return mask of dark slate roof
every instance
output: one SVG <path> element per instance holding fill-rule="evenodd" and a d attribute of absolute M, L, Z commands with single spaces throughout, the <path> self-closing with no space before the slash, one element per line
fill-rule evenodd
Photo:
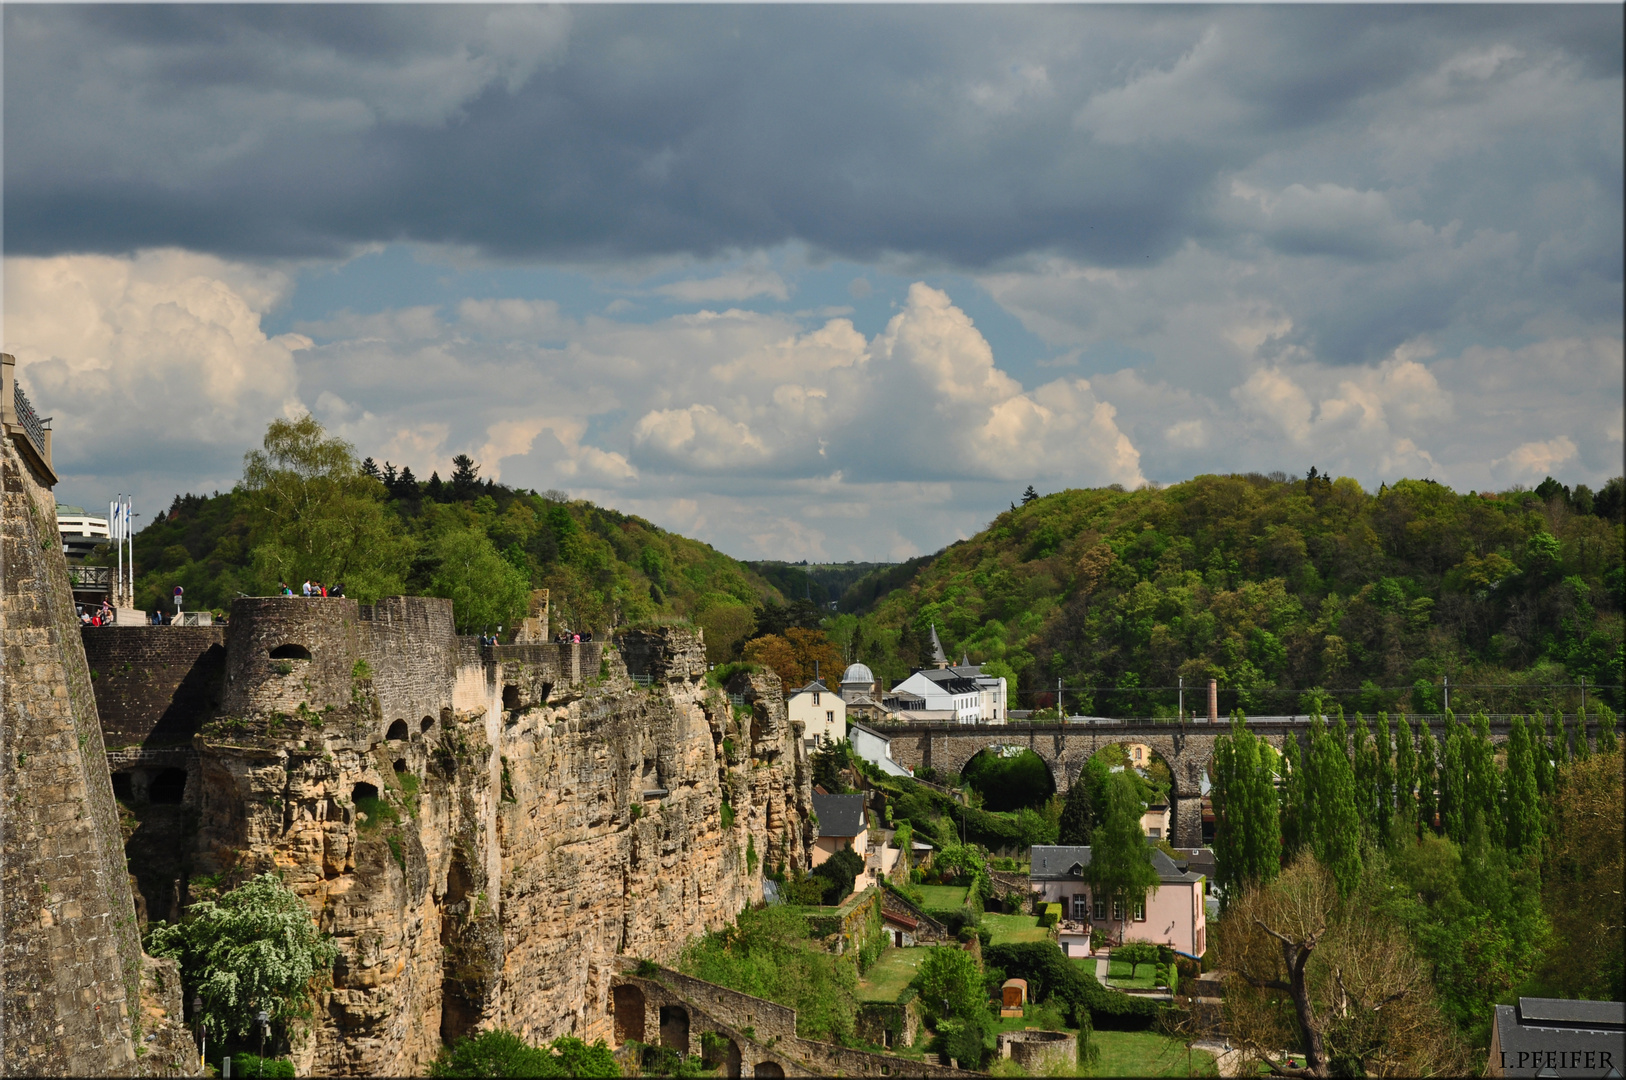
<path fill-rule="evenodd" d="M 1082 877 L 1082 869 L 1091 862 L 1091 850 L 1090 846 L 1035 845 L 1030 850 L 1030 880 L 1043 881 L 1077 880 Z M 1161 849 L 1151 848 L 1152 862 L 1162 883 L 1192 883 L 1200 880 L 1204 875 L 1182 871 Z"/>
<path fill-rule="evenodd" d="M 958 674 L 952 667 L 943 669 L 923 669 L 920 673 L 933 683 L 937 684 L 947 691 L 954 694 L 969 694 L 978 692 L 979 688 L 974 679 Z"/>
<path fill-rule="evenodd" d="M 827 795 L 813 794 L 813 809 L 819 820 L 818 828 L 820 837 L 854 838 L 868 826 L 864 809 L 864 796 L 860 794 L 846 795 Z"/>
<path fill-rule="evenodd" d="M 823 684 L 821 680 L 815 680 L 793 692 L 792 696 L 810 692 L 818 692 L 827 693 L 831 692 L 828 687 Z"/>
<path fill-rule="evenodd" d="M 1553 999 L 1521 998 L 1518 1006 L 1495 1006 L 1492 1059 L 1488 1064 L 1510 1077 L 1533 1077 L 1545 1069 L 1552 1069 L 1547 1075 L 1568 1076 L 1602 1076 L 1612 1068 L 1618 1073 L 1626 1063 L 1626 1004 L 1619 1002 L 1588 1002 Z"/>

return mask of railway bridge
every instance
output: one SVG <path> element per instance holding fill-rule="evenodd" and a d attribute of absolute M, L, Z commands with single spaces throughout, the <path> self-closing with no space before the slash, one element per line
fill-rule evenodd
<path fill-rule="evenodd" d="M 1065 792 L 1094 753 L 1108 745 L 1134 743 L 1146 745 L 1166 762 L 1174 779 L 1171 794 L 1174 842 L 1178 846 L 1201 846 L 1203 779 L 1213 755 L 1216 739 L 1230 732 L 1229 721 L 1166 722 L 1077 718 L 1065 722 L 1009 723 L 1002 725 L 932 724 L 864 725 L 889 739 L 892 760 L 917 770 L 927 767 L 959 774 L 977 753 L 1010 747 L 1031 750 L 1048 764 L 1057 791 Z M 1249 730 L 1281 752 L 1288 737 L 1304 737 L 1310 726 L 1308 717 L 1249 719 Z M 1505 742 L 1511 727 L 1511 715 L 1490 718 L 1492 742 Z M 1426 722 L 1441 740 L 1445 735 L 1445 716 L 1410 717 L 1415 728 Z"/>

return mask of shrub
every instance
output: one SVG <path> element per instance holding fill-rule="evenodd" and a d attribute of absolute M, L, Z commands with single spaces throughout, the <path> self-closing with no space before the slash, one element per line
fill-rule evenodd
<path fill-rule="evenodd" d="M 292 1080 L 296 1075 L 294 1063 L 287 1058 L 268 1058 L 244 1052 L 233 1054 L 231 1060 L 233 1077 L 256 1078 L 275 1078 L 275 1080 Z"/>
<path fill-rule="evenodd" d="M 852 892 L 856 876 L 864 870 L 864 860 L 848 844 L 811 872 L 810 879 L 817 878 L 824 882 L 822 903 L 827 906 L 837 906 Z"/>
<path fill-rule="evenodd" d="M 506 1029 L 495 1029 L 456 1041 L 444 1049 L 430 1068 L 431 1077 L 571 1077 L 608 1078 L 621 1076 L 612 1053 L 602 1040 L 590 1045 L 573 1036 L 560 1036 L 546 1048 L 534 1047 Z"/>
<path fill-rule="evenodd" d="M 1159 962 L 1159 948 L 1150 942 L 1134 941 L 1117 947 L 1111 950 L 1111 960 L 1116 961 L 1124 961 L 1132 966 L 1145 963 L 1154 964 Z"/>
<path fill-rule="evenodd" d="M 1046 941 L 994 945 L 984 950 L 984 964 L 1003 968 L 1012 976 L 1028 980 L 1030 997 L 1034 1001 L 1059 1000 L 1080 1026 L 1092 1018 L 1097 1025 L 1104 1021 L 1119 1027 L 1143 1027 L 1159 1013 L 1161 1006 L 1158 1000 L 1127 995 L 1104 987 L 1080 965 L 1064 956 L 1055 944 Z"/>
<path fill-rule="evenodd" d="M 1040 926 L 1051 927 L 1057 925 L 1062 919 L 1062 907 L 1060 903 L 1053 902 L 1045 904 L 1043 912 L 1040 917 Z"/>

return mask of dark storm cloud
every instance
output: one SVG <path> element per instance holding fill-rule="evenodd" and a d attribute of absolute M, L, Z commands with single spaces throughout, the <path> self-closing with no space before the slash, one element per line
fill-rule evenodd
<path fill-rule="evenodd" d="M 711 253 L 798 241 L 858 261 L 900 252 L 972 267 L 1046 250 L 1105 265 L 1136 265 L 1174 251 L 1189 237 L 1222 238 L 1238 226 L 1213 210 L 1228 195 L 1221 179 L 1285 146 L 1311 148 L 1323 130 L 1364 121 L 1363 109 L 1477 42 L 1517 38 L 1529 61 L 1578 64 L 1588 79 L 1619 78 L 1621 8 L 1466 9 L 759 8 L 121 7 L 6 8 L 6 239 L 10 253 L 117 252 L 169 244 L 241 258 L 336 255 L 373 241 L 458 244 L 514 260 Z M 1527 160 L 1475 186 L 1473 218 L 1507 228 L 1543 163 Z M 1619 183 L 1618 141 L 1591 164 L 1606 195 Z M 1413 213 L 1434 225 L 1464 197 L 1431 193 Z M 1369 166 L 1340 160 L 1334 175 L 1345 184 Z M 1574 156 L 1563 131 L 1546 135 L 1564 159 Z M 1337 257 L 1339 237 L 1313 239 Z M 1307 242 L 1289 229 L 1283 247 Z"/>

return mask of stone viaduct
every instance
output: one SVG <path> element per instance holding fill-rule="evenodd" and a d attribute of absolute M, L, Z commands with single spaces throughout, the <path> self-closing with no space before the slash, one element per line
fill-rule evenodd
<path fill-rule="evenodd" d="M 1057 790 L 1065 793 L 1093 753 L 1112 744 L 1143 743 L 1167 763 L 1173 778 L 1171 797 L 1175 845 L 1193 847 L 1201 845 L 1203 779 L 1212 758 L 1216 739 L 1230 732 L 1228 722 L 1185 724 L 1143 721 L 1089 721 L 984 725 L 927 724 L 865 725 L 889 738 L 893 761 L 918 769 L 928 767 L 958 774 L 977 753 L 1011 746 L 1031 750 L 1048 764 Z M 1281 752 L 1290 734 L 1304 739 L 1310 725 L 1307 718 L 1250 722 L 1249 730 Z M 1491 719 L 1492 742 L 1506 741 L 1512 718 L 1499 716 Z M 1426 721 L 1442 740 L 1446 721 L 1441 717 L 1412 717 L 1414 724 Z"/>

